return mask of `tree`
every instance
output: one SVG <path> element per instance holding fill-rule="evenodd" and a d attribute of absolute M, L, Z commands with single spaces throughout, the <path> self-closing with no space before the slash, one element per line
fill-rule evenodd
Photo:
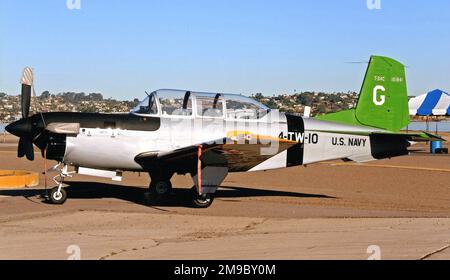
<path fill-rule="evenodd" d="M 256 93 L 256 96 L 255 94 L 254 99 L 259 101 L 264 98 L 263 94 L 261 93 Z"/>
<path fill-rule="evenodd" d="M 321 103 L 318 107 L 317 109 L 317 113 L 320 114 L 328 113 L 327 112 L 327 108 L 325 104 Z"/>
<path fill-rule="evenodd" d="M 86 100 L 86 96 L 84 92 L 80 93 L 75 93 L 74 96 L 74 100 L 77 101 L 84 101 Z"/>
<path fill-rule="evenodd" d="M 301 93 L 297 98 L 297 103 L 308 106 L 312 106 L 313 100 L 314 99 L 313 96 L 315 94 L 308 92 L 303 92 L 305 93 Z"/>
<path fill-rule="evenodd" d="M 51 95 L 49 91 L 45 91 L 41 93 L 40 98 L 41 99 L 46 99 L 50 98 Z"/>
<path fill-rule="evenodd" d="M 276 103 L 271 99 L 269 99 L 269 101 L 263 103 L 266 105 L 266 106 L 272 109 L 278 109 L 278 107 Z"/>
<path fill-rule="evenodd" d="M 103 99 L 103 95 L 100 93 L 90 93 L 88 96 L 88 100 L 93 101 L 102 101 Z"/>

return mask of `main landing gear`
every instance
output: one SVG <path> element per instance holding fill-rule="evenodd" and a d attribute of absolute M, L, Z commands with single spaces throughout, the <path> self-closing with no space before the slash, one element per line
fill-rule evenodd
<path fill-rule="evenodd" d="M 149 190 L 150 194 L 153 198 L 160 202 L 170 201 L 171 198 L 172 200 L 174 195 L 173 191 L 172 184 L 169 179 L 161 179 L 156 182 L 154 178 L 150 183 Z M 197 186 L 193 186 L 190 191 L 191 199 L 191 203 L 193 207 L 198 208 L 208 208 L 212 203 L 214 199 L 214 193 L 203 193 L 201 196 L 198 192 Z"/>
<path fill-rule="evenodd" d="M 57 184 L 57 186 L 51 189 L 48 194 L 47 199 L 48 202 L 52 204 L 59 205 L 60 205 L 64 204 L 67 199 L 67 193 L 64 189 L 63 187 L 64 183 L 64 179 L 67 177 L 72 177 L 71 173 L 72 174 L 76 172 L 69 172 L 68 169 L 68 165 L 64 165 L 60 172 L 57 176 L 53 177 L 53 181 Z M 53 169 L 57 169 L 59 165 L 58 165 L 53 168 Z"/>
<path fill-rule="evenodd" d="M 155 199 L 160 202 L 169 201 L 172 199 L 173 193 L 172 185 L 170 180 L 162 180 L 160 181 L 152 181 L 149 188 L 151 197 Z M 207 208 L 211 206 L 214 200 L 214 193 L 205 193 L 199 194 L 197 186 L 193 186 L 190 191 L 191 205 L 195 208 Z"/>
<path fill-rule="evenodd" d="M 151 179 L 150 187 L 150 192 L 145 195 L 145 199 L 165 200 L 171 196 L 172 192 L 172 185 L 170 181 L 174 173 L 185 174 L 190 173 L 193 180 L 194 184 L 189 193 L 190 205 L 196 208 L 207 208 L 211 206 L 214 200 L 215 193 L 224 180 L 228 173 L 227 161 L 222 154 L 211 151 L 204 153 L 202 144 L 197 147 L 197 156 L 196 160 L 186 161 L 182 164 L 177 165 L 174 163 L 171 165 L 159 163 L 148 167 L 149 174 Z"/>
<path fill-rule="evenodd" d="M 214 193 L 204 193 L 200 195 L 198 192 L 198 190 L 197 186 L 193 186 L 191 190 L 192 194 L 192 205 L 196 208 L 207 208 L 211 206 L 214 200 Z"/>
<path fill-rule="evenodd" d="M 173 174 L 172 172 L 161 172 L 161 170 L 157 173 L 150 173 L 151 182 L 149 186 L 149 193 L 150 197 L 145 197 L 148 199 L 155 200 L 159 202 L 165 202 L 169 201 L 174 198 L 174 194 L 172 186 L 171 181 Z M 198 179 L 196 175 L 193 178 L 195 185 L 191 189 L 189 193 L 190 194 L 191 206 L 195 208 L 207 208 L 211 206 L 214 200 L 214 194 L 218 187 L 218 185 L 224 180 L 222 179 L 214 184 L 203 185 L 203 186 L 199 191 L 198 184 Z M 209 172 L 205 172 L 204 177 L 208 177 Z M 212 175 L 216 176 L 215 171 Z"/>
<path fill-rule="evenodd" d="M 169 178 L 168 180 L 153 181 L 151 182 L 149 187 L 150 193 L 154 195 L 159 199 L 165 199 L 169 198 L 172 193 L 172 185 Z"/>

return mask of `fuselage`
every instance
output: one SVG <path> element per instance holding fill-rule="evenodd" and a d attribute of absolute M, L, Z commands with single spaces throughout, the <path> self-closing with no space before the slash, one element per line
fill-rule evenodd
<path fill-rule="evenodd" d="M 144 170 L 135 160 L 136 156 L 142 153 L 151 152 L 159 153 L 172 151 L 185 147 L 219 139 L 229 138 L 233 133 L 238 132 L 248 135 L 257 135 L 267 137 L 265 156 L 260 156 L 244 165 L 240 164 L 236 168 L 232 165 L 228 166 L 230 171 L 254 171 L 274 169 L 309 164 L 322 161 L 345 158 L 361 161 L 367 161 L 374 160 L 370 136 L 360 136 L 361 133 L 380 131 L 372 128 L 358 127 L 327 122 L 274 112 L 259 120 L 234 120 L 201 118 L 143 117 L 132 114 L 43 113 L 30 118 L 37 120 L 39 127 L 53 123 L 80 123 L 79 134 L 60 135 L 49 132 L 50 144 L 35 143 L 40 149 L 47 149 L 48 157 L 71 165 L 106 170 L 139 171 Z M 298 143 L 287 149 L 280 148 L 281 144 L 278 140 L 286 140 Z M 248 141 L 237 145 L 257 145 Z M 258 145 L 256 154 L 264 153 Z M 343 135 L 342 131 L 348 132 Z"/>

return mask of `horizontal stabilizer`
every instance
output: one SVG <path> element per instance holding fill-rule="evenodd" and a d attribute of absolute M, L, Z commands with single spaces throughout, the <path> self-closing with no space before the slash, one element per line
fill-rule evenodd
<path fill-rule="evenodd" d="M 439 136 L 429 133 L 425 132 L 419 133 L 406 133 L 398 132 L 400 133 L 386 132 L 367 132 L 361 131 L 363 132 L 347 131 L 340 131 L 312 130 L 315 132 L 331 133 L 344 134 L 353 135 L 366 136 L 389 135 L 393 136 L 404 137 L 406 140 L 414 142 L 418 142 L 439 141 L 445 142 L 447 141 L 443 138 Z"/>

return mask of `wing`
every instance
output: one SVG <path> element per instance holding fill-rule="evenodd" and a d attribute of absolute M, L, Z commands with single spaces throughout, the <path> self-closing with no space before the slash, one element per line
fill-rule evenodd
<path fill-rule="evenodd" d="M 193 162 L 197 161 L 198 151 L 198 147 L 202 146 L 202 163 L 209 166 L 227 166 L 231 172 L 247 171 L 279 153 L 299 144 L 298 142 L 282 139 L 252 134 L 247 132 L 236 132 L 228 133 L 228 137 L 214 141 L 213 144 L 209 143 L 202 143 L 167 152 L 145 152 L 135 157 L 135 161 L 139 164 L 146 170 L 150 170 L 157 165 L 166 164 L 192 166 Z"/>
<path fill-rule="evenodd" d="M 171 151 L 155 152 L 147 152 L 139 154 L 135 157 L 135 161 L 139 164 L 145 169 L 151 169 L 151 167 L 162 162 L 166 163 L 170 163 L 176 161 L 194 159 L 196 159 L 198 154 L 198 150 L 201 145 L 202 149 L 202 153 L 204 153 L 221 146 L 225 143 L 226 139 L 219 139 L 215 141 L 211 141 L 211 143 L 200 143 L 197 145 L 193 145 L 185 147 Z"/>

